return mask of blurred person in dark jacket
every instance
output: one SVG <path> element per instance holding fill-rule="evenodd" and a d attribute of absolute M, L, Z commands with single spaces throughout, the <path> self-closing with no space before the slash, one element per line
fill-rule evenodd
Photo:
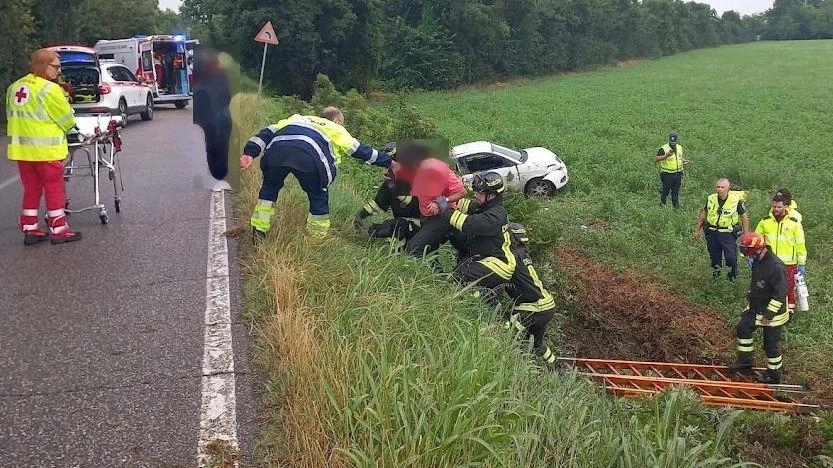
<path fill-rule="evenodd" d="M 207 161 L 209 170 L 212 176 L 219 181 L 224 181 L 228 173 L 229 148 L 232 128 L 232 122 L 229 107 L 232 96 L 231 82 L 227 71 L 222 67 L 218 51 L 207 49 L 196 49 L 194 65 L 193 111 L 193 122 L 202 128 L 204 133 Z"/>

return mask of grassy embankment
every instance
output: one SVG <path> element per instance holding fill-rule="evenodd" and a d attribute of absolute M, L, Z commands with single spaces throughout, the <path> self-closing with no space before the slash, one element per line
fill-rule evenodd
<path fill-rule="evenodd" d="M 279 208 L 269 240 L 258 249 L 244 248 L 246 315 L 257 337 L 254 358 L 267 372 L 266 404 L 270 419 L 255 457 L 271 466 L 441 467 L 446 466 L 636 466 L 722 466 L 732 463 L 724 454 L 735 450 L 725 441 L 735 413 L 703 407 L 691 394 L 677 390 L 651 402 L 622 401 L 604 396 L 599 389 L 580 379 L 539 368 L 530 357 L 520 352 L 492 316 L 484 316 L 482 304 L 456 291 L 447 283 L 432 277 L 425 265 L 392 252 L 389 245 L 365 242 L 347 227 L 349 218 L 364 199 L 350 187 L 350 178 L 345 172 L 332 191 L 333 236 L 324 243 L 303 236 L 306 202 L 293 180 L 279 199 Z M 266 122 L 268 113 L 282 113 L 271 103 L 256 103 L 252 97 L 238 96 L 233 106 L 240 135 L 250 135 Z M 237 211 L 241 225 L 246 226 L 260 173 L 246 173 Z"/>

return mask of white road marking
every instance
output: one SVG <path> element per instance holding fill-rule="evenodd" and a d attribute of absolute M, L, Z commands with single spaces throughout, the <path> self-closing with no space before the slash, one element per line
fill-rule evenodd
<path fill-rule="evenodd" d="M 236 409 L 234 361 L 232 341 L 227 238 L 223 235 L 226 230 L 225 200 L 223 191 L 211 191 L 211 196 L 207 279 L 207 289 L 205 319 L 204 348 L 202 367 L 202 394 L 200 416 L 200 430 L 198 446 L 198 466 L 204 467 L 207 461 L 206 445 L 218 439 L 225 440 L 232 449 L 238 449 Z"/>
<path fill-rule="evenodd" d="M 8 186 L 12 185 L 19 180 L 19 177 L 13 177 L 11 178 L 6 180 L 2 182 L 0 182 L 0 190 Z"/>

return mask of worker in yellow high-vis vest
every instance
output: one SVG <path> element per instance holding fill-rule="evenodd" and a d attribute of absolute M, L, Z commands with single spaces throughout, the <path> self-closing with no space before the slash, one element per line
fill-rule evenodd
<path fill-rule="evenodd" d="M 40 48 L 31 57 L 30 73 L 10 85 L 7 91 L 6 98 L 8 146 L 8 159 L 17 162 L 23 189 L 22 211 L 19 220 L 19 226 L 24 234 L 24 245 L 34 245 L 50 238 L 53 245 L 80 240 L 81 234 L 70 230 L 64 210 L 66 200 L 63 173 L 63 162 L 68 155 L 67 131 L 76 126 L 74 114 L 59 84 L 53 82 L 57 77 L 61 68 L 60 57 L 56 52 Z M 46 203 L 49 234 L 38 227 L 38 211 L 42 194 Z"/>
<path fill-rule="evenodd" d="M 667 198 L 670 192 L 672 204 L 677 209 L 679 206 L 679 194 L 684 168 L 690 161 L 683 158 L 683 148 L 679 141 L 679 135 L 675 132 L 671 132 L 668 139 L 668 143 L 659 148 L 654 159 L 659 166 L 660 176 L 660 180 L 662 185 L 661 194 L 661 204 L 665 206 Z"/>

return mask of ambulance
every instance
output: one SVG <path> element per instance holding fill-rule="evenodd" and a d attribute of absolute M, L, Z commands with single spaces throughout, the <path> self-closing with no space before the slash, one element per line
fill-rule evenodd
<path fill-rule="evenodd" d="M 187 56 L 186 39 L 179 35 L 151 35 L 115 40 L 99 40 L 94 47 L 100 60 L 113 60 L 130 68 L 140 80 L 148 84 L 152 90 L 154 105 L 165 104 L 172 104 L 179 108 L 185 108 L 191 99 L 189 61 Z"/>

